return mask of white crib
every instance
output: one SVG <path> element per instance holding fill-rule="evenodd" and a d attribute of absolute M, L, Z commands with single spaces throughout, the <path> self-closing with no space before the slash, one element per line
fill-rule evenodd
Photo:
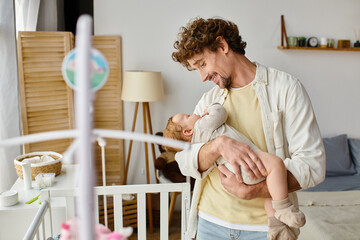
<path fill-rule="evenodd" d="M 133 185 L 105 186 L 94 187 L 95 201 L 94 213 L 98 213 L 98 207 L 97 196 L 112 196 L 114 200 L 114 231 L 120 230 L 123 226 L 123 200 L 122 195 L 127 194 L 136 194 L 137 198 L 138 239 L 142 240 L 146 240 L 146 194 L 151 193 L 160 193 L 160 239 L 164 240 L 168 239 L 169 231 L 168 215 L 169 203 L 169 193 L 174 192 L 180 192 L 182 197 L 181 198 L 181 239 L 186 239 L 186 229 L 190 203 L 190 183 L 173 183 L 169 184 L 155 184 Z M 23 240 L 42 239 L 47 239 L 60 233 L 54 233 L 53 230 L 51 212 L 51 199 L 56 198 L 66 198 L 66 217 L 75 217 L 75 198 L 78 192 L 78 189 L 73 188 L 71 189 L 61 189 L 43 190 L 41 193 L 42 204 L 37 213 Z M 45 224 L 50 224 L 50 232 L 46 232 Z M 98 214 L 95 214 L 95 221 L 99 222 Z"/>

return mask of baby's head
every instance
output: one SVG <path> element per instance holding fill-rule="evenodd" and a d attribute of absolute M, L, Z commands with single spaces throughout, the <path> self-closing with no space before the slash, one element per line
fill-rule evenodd
<path fill-rule="evenodd" d="M 168 122 L 166 128 L 164 129 L 163 136 L 169 138 L 190 142 L 193 134 L 194 128 L 194 126 L 197 120 L 201 118 L 200 116 L 195 114 L 191 115 L 185 114 L 176 114 L 168 120 Z M 167 148 L 168 151 L 171 148 Z"/>

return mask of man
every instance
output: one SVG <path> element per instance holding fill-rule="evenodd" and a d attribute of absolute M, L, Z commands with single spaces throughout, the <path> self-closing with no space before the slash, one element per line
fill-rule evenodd
<path fill-rule="evenodd" d="M 325 156 L 322 140 L 309 97 L 300 82 L 289 74 L 251 62 L 245 55 L 246 43 L 242 41 L 237 27 L 234 23 L 220 19 L 204 19 L 198 18 L 181 28 L 178 41 L 173 45 L 177 51 L 172 54 L 173 60 L 179 62 L 189 70 L 198 70 L 202 81 L 212 81 L 217 85 L 203 96 L 196 107 L 194 113 L 201 115 L 209 104 L 217 102 L 224 106 L 228 114 L 227 124 L 231 125 L 253 142 L 260 149 L 282 158 L 287 169 L 289 198 L 297 206 L 296 190 L 309 188 L 323 181 L 325 174 Z M 255 153 L 245 144 L 223 136 L 209 142 L 193 145 L 191 150 L 183 151 L 175 155 L 183 174 L 191 176 L 197 179 L 194 190 L 188 229 L 189 236 L 194 238 L 197 230 L 197 240 L 224 239 L 267 239 L 267 226 L 268 220 L 263 206 L 265 198 L 270 196 L 265 181 L 254 185 L 243 184 L 240 174 L 240 166 L 254 179 L 261 177 L 265 169 Z M 222 155 L 237 171 L 235 175 L 222 166 L 216 167 L 215 162 Z M 274 218 L 269 218 L 269 226 L 275 226 L 280 229 L 288 227 Z M 299 233 L 298 229 L 287 228 L 288 234 L 296 238 Z M 274 239 L 282 238 L 274 233 Z"/>

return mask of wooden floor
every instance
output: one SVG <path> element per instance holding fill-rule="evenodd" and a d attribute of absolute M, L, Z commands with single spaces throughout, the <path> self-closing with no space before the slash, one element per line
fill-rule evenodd
<path fill-rule="evenodd" d="M 179 211 L 174 211 L 173 214 L 171 222 L 169 229 L 169 240 L 177 240 L 181 239 L 181 212 Z M 149 230 L 147 233 L 147 240 L 159 240 L 160 238 L 160 230 L 159 226 L 156 225 L 158 224 L 154 224 L 154 229 L 153 233 L 149 233 Z M 136 230 L 132 235 L 132 236 L 127 239 L 129 240 L 137 240 L 137 235 Z M 139 239 L 139 240 L 143 240 L 144 239 Z"/>

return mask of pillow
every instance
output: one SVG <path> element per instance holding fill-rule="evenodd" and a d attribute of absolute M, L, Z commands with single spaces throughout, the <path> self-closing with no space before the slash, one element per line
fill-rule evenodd
<path fill-rule="evenodd" d="M 356 173 L 354 166 L 351 160 L 347 138 L 347 134 L 344 134 L 329 138 L 323 138 L 324 145 L 325 149 L 326 159 L 326 176 L 335 176 L 352 175 Z"/>
<path fill-rule="evenodd" d="M 360 139 L 350 139 L 352 138 L 348 139 L 350 150 L 351 155 L 353 162 L 355 166 L 355 169 L 357 173 L 357 175 L 360 175 Z"/>

